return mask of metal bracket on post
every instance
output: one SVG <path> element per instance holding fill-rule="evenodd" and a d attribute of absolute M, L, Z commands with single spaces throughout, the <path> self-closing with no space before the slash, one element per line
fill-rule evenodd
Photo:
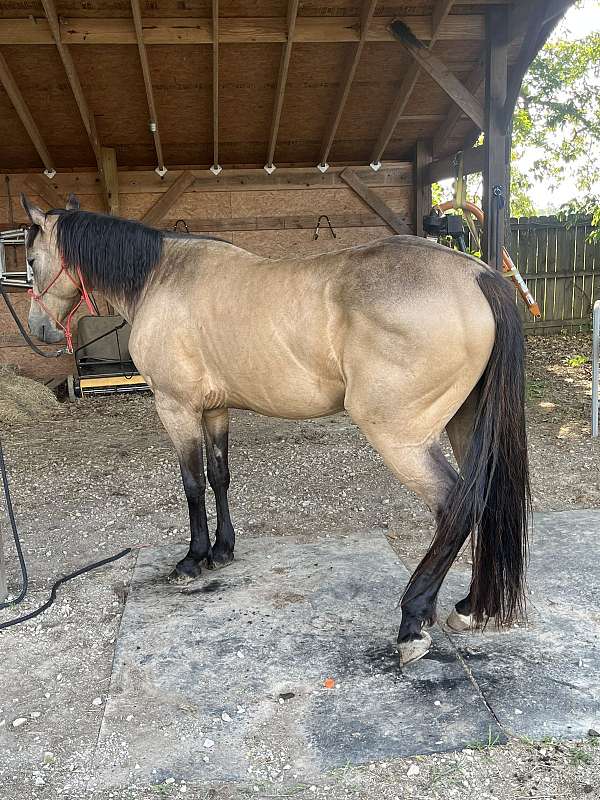
<path fill-rule="evenodd" d="M 592 437 L 598 437 L 599 433 L 599 407 L 600 361 L 600 300 L 597 300 L 594 305 L 593 312 L 593 330 L 592 353 Z"/>
<path fill-rule="evenodd" d="M 492 198 L 494 209 L 494 217 L 493 221 L 495 242 L 494 245 L 495 268 L 502 271 L 502 252 L 503 244 L 500 240 L 500 217 L 505 206 L 505 191 L 504 186 L 498 185 L 492 186 Z"/>

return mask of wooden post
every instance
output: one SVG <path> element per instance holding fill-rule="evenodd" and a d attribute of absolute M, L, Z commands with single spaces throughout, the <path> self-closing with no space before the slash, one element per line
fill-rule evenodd
<path fill-rule="evenodd" d="M 508 21 L 506 8 L 496 7 L 489 10 L 487 17 L 486 50 L 484 156 L 485 160 L 483 176 L 483 201 L 485 217 L 485 226 L 483 240 L 483 255 L 488 264 L 501 267 L 501 254 L 504 243 L 505 215 L 504 207 L 498 212 L 498 193 L 506 202 L 507 186 L 506 132 L 502 118 L 507 91 L 508 63 Z"/>
<path fill-rule="evenodd" d="M 428 214 L 432 206 L 432 188 L 427 176 L 429 165 L 432 160 L 432 143 L 428 140 L 418 140 L 416 144 L 415 157 L 415 234 L 418 236 L 424 236 L 423 223 L 424 214 Z"/>

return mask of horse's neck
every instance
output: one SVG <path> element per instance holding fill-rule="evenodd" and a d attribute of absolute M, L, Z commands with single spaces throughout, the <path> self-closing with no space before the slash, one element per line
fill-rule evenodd
<path fill-rule="evenodd" d="M 125 301 L 122 296 L 117 295 L 116 293 L 104 292 L 104 296 L 108 304 L 114 308 L 115 312 L 124 318 L 128 323 L 132 324 L 136 313 L 136 307 L 133 303 Z"/>

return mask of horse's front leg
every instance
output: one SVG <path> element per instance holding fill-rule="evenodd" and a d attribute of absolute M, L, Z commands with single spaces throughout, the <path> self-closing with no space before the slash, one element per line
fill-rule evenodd
<path fill-rule="evenodd" d="M 196 411 L 167 395 L 156 393 L 156 407 L 160 418 L 174 444 L 178 454 L 185 494 L 188 504 L 191 536 L 189 550 L 186 556 L 178 562 L 169 576 L 169 581 L 184 582 L 197 578 L 201 573 L 201 566 L 204 562 L 208 567 L 212 567 L 212 554 L 205 505 L 205 496 L 206 482 L 205 478 L 202 441 L 201 410 Z"/>
<path fill-rule="evenodd" d="M 213 563 L 215 567 L 224 566 L 230 563 L 234 557 L 235 535 L 230 516 L 227 494 L 230 482 L 230 475 L 228 465 L 228 443 L 229 413 L 227 409 L 218 409 L 204 412 L 203 419 L 203 424 L 207 456 L 207 472 L 210 485 L 215 495 L 217 516 L 216 538 L 213 550 Z"/>

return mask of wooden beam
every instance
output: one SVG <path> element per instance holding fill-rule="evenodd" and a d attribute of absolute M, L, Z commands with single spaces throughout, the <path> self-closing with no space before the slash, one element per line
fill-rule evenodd
<path fill-rule="evenodd" d="M 501 124 L 500 113 L 506 103 L 508 68 L 508 20 L 505 8 L 493 8 L 488 13 L 488 33 L 486 47 L 486 81 L 484 149 L 485 161 L 483 176 L 483 207 L 485 218 L 483 237 L 484 259 L 492 266 L 502 269 L 502 249 L 504 245 L 505 209 L 499 210 L 498 197 L 500 193 L 505 202 L 507 195 L 507 163 L 506 132 Z"/>
<path fill-rule="evenodd" d="M 219 166 L 219 9 L 218 0 L 212 0 L 212 106 L 213 128 L 213 169 L 217 170 Z"/>
<path fill-rule="evenodd" d="M 361 17 L 360 39 L 353 51 L 349 56 L 345 69 L 345 75 L 340 88 L 340 92 L 322 142 L 319 164 L 323 165 L 327 164 L 328 157 L 350 93 L 351 88 L 366 41 L 369 27 L 377 4 L 377 0 L 365 0 Z"/>
<path fill-rule="evenodd" d="M 435 157 L 448 150 L 447 142 L 451 138 L 458 123 L 464 116 L 462 109 L 453 103 L 449 109 L 444 121 L 435 134 L 433 141 L 433 155 Z M 484 71 L 481 64 L 478 64 L 467 77 L 465 80 L 465 87 L 474 95 L 479 91 L 484 82 Z"/>
<path fill-rule="evenodd" d="M 3 55 L 0 52 L 0 80 L 4 88 L 39 156 L 46 170 L 51 173 L 54 173 L 53 163 L 51 157 L 38 127 L 34 120 L 23 96 L 17 84 Z"/>
<path fill-rule="evenodd" d="M 283 104 L 287 80 L 297 18 L 297 13 L 299 4 L 299 0 L 289 0 L 287 20 L 287 40 L 282 53 L 275 96 L 275 100 L 268 151 L 267 153 L 266 166 L 271 168 L 273 163 Z"/>
<path fill-rule="evenodd" d="M 115 216 L 119 216 L 119 188 L 116 153 L 114 148 L 102 147 L 101 151 L 104 191 L 108 213 Z"/>
<path fill-rule="evenodd" d="M 430 184 L 446 179 L 454 177 L 456 169 L 455 164 L 456 154 L 443 159 L 432 162 L 426 172 L 426 181 Z M 463 171 L 465 175 L 481 172 L 483 172 L 485 164 L 485 150 L 483 146 L 466 149 L 463 154 Z"/>
<path fill-rule="evenodd" d="M 484 110 L 479 102 L 464 85 L 446 66 L 444 62 L 427 49 L 423 43 L 417 39 L 405 24 L 397 20 L 392 23 L 391 27 L 392 31 L 398 40 L 413 57 L 417 63 L 448 95 L 473 121 L 481 130 L 484 126 Z"/>
<path fill-rule="evenodd" d="M 180 175 L 170 187 L 154 204 L 146 213 L 143 217 L 141 221 L 148 225 L 153 226 L 158 225 L 181 196 L 189 187 L 194 181 L 195 177 L 191 171 L 186 170 Z"/>
<path fill-rule="evenodd" d="M 131 0 L 131 6 L 137 45 L 145 88 L 149 114 L 149 123 L 150 131 L 153 137 L 157 160 L 157 166 L 161 171 L 164 167 L 164 162 L 160 137 L 158 126 L 158 119 L 155 102 L 152 82 L 146 47 L 143 36 L 143 26 L 140 7 L 139 0 Z"/>
<path fill-rule="evenodd" d="M 393 104 L 389 111 L 372 152 L 371 163 L 379 164 L 386 148 L 412 95 L 421 71 L 418 65 L 413 62 L 406 72 Z M 429 44 L 429 49 L 435 44 L 452 7 L 454 0 L 438 0 L 433 10 L 431 36 Z"/>
<path fill-rule="evenodd" d="M 423 221 L 423 217 L 430 212 L 432 205 L 432 192 L 431 185 L 428 181 L 429 166 L 432 159 L 432 146 L 430 141 L 418 140 L 416 144 L 415 153 L 415 232 L 417 236 L 424 236 Z"/>
<path fill-rule="evenodd" d="M 65 207 L 65 200 L 50 182 L 49 180 L 38 174 L 28 176 L 25 182 L 30 191 L 39 196 L 46 202 L 49 207 L 53 209 Z"/>
<path fill-rule="evenodd" d="M 341 179 L 369 206 L 386 222 L 395 233 L 400 234 L 411 234 L 414 232 L 409 225 L 387 205 L 384 200 L 365 184 L 361 180 L 352 168 L 346 168 L 340 175 Z"/>
<path fill-rule="evenodd" d="M 100 171 L 102 167 L 101 146 L 96 127 L 94 117 L 87 104 L 83 91 L 69 48 L 61 39 L 61 28 L 58 18 L 54 0 L 41 0 L 54 42 L 57 48 L 65 70 L 72 91 Z"/>
<path fill-rule="evenodd" d="M 205 165 L 187 169 L 194 177 L 186 192 L 238 192 L 264 190 L 280 191 L 299 190 L 317 190 L 346 187 L 340 176 L 345 167 L 331 167 L 324 175 L 313 167 L 281 167 L 272 176 L 267 176 L 262 168 L 247 168 L 229 169 L 218 176 L 208 175 Z M 181 173 L 177 171 L 168 172 L 163 179 L 159 179 L 153 170 L 133 170 L 121 169 L 118 173 L 120 194 L 165 194 L 176 181 Z M 393 187 L 406 190 L 413 185 L 413 162 L 386 162 L 377 173 L 367 166 L 355 166 L 354 170 L 363 183 L 371 187 Z M 65 196 L 72 192 L 82 196 L 100 196 L 103 191 L 96 172 L 60 172 L 52 181 L 52 185 Z M 23 173 L 10 173 L 11 194 L 16 199 L 20 191 L 27 191 L 26 180 L 40 173 L 35 170 Z M 7 198 L 6 187 L 0 180 L 0 198 Z"/>
<path fill-rule="evenodd" d="M 137 44 L 136 35 L 128 18 L 70 17 L 59 20 L 60 41 L 64 44 Z M 143 40 L 146 45 L 161 44 L 211 44 L 213 40 L 211 19 L 191 16 L 180 18 L 142 18 Z M 274 42 L 285 43 L 289 41 L 287 22 L 284 18 L 222 17 L 219 22 L 219 43 L 239 43 Z M 360 40 L 360 17 L 317 17 L 301 16 L 297 20 L 292 41 L 301 43 L 356 42 Z M 45 20 L 26 17 L 0 19 L 0 44 L 51 44 L 55 42 L 50 26 Z M 445 41 L 483 41 L 485 37 L 485 19 L 482 14 L 456 15 L 447 16 L 438 32 L 438 39 Z M 386 42 L 395 40 L 388 26 L 397 17 L 375 16 L 371 22 L 367 36 L 367 42 Z M 427 41 L 432 38 L 432 15 L 400 16 L 420 40 Z"/>

